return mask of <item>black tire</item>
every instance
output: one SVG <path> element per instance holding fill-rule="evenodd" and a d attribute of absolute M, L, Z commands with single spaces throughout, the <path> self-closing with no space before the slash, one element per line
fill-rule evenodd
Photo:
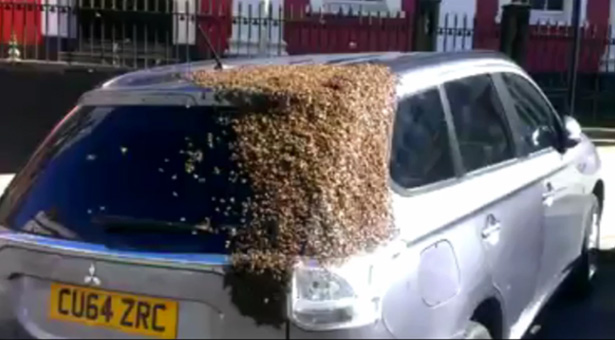
<path fill-rule="evenodd" d="M 598 268 L 598 257 L 600 234 L 600 223 L 601 214 L 598 199 L 594 196 L 594 203 L 590 212 L 590 225 L 586 227 L 589 228 L 584 239 L 581 255 L 578 260 L 570 275 L 567 287 L 568 296 L 574 298 L 585 298 L 593 291 L 593 279 Z M 594 236 L 594 247 L 590 247 L 592 234 L 592 227 L 594 222 L 594 218 L 597 218 L 597 225 Z"/>
<path fill-rule="evenodd" d="M 470 321 L 465 331 L 464 332 L 464 339 L 493 339 L 491 335 L 489 330 L 483 325 L 479 323 L 474 321 Z"/>

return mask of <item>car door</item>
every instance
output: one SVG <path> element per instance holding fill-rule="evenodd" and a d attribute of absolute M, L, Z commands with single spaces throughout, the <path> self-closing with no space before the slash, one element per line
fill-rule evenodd
<path fill-rule="evenodd" d="M 540 89 L 522 73 L 503 73 L 499 76 L 509 94 L 511 105 L 517 117 L 516 126 L 523 153 L 527 159 L 542 159 L 547 172 L 541 175 L 540 182 L 543 192 L 544 236 L 543 253 L 541 257 L 541 272 L 538 284 L 542 290 L 553 288 L 553 284 L 558 282 L 563 272 L 570 266 L 580 253 L 582 245 L 582 219 L 585 197 L 580 179 L 580 175 L 573 162 L 574 149 L 566 150 L 563 146 L 563 127 L 558 116 Z"/>
<path fill-rule="evenodd" d="M 477 232 L 482 241 L 486 261 L 492 276 L 493 283 L 500 292 L 504 300 L 508 325 L 515 323 L 521 314 L 532 301 L 535 293 L 538 276 L 542 234 L 541 227 L 540 188 L 527 178 L 528 166 L 517 159 L 517 150 L 507 115 L 502 104 L 498 93 L 490 75 L 484 74 L 453 81 L 443 85 L 448 100 L 463 169 L 465 172 L 464 181 L 468 183 L 468 200 L 476 200 L 476 210 L 472 212 L 472 223 L 476 224 Z"/>

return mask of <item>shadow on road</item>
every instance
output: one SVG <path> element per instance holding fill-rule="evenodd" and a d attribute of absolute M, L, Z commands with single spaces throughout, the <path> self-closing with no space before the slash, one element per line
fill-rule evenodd
<path fill-rule="evenodd" d="M 611 339 L 615 337 L 615 249 L 602 252 L 600 260 L 600 271 L 595 275 L 594 291 L 588 298 L 581 300 L 574 300 L 566 297 L 561 293 L 557 294 L 543 311 L 534 324 L 542 328 L 534 335 L 527 334 L 526 339 Z"/>

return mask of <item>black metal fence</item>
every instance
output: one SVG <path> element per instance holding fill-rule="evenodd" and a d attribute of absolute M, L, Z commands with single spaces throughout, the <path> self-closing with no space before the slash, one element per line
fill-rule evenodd
<path fill-rule="evenodd" d="M 210 22 L 209 18 L 213 13 L 202 13 L 198 15 L 190 10 L 178 11 L 176 2 L 166 1 L 145 1 L 145 2 L 94 0 L 79 1 L 77 5 L 49 4 L 48 1 L 39 5 L 10 0 L 1 3 L 0 16 L 0 51 L 8 61 L 42 61 L 67 63 L 100 64 L 136 68 L 188 61 L 194 53 L 196 28 L 194 24 L 197 20 Z M 217 17 L 219 21 L 225 17 Z"/>
<path fill-rule="evenodd" d="M 478 25 L 478 19 L 464 14 L 450 13 L 445 13 L 443 19 L 439 24 L 439 28 L 437 32 L 438 37 L 437 46 L 437 50 L 445 52 L 449 51 L 470 50 L 474 48 L 475 29 Z M 493 38 L 499 39 L 498 32 L 491 32 Z"/>
<path fill-rule="evenodd" d="M 292 7 L 255 5 L 236 2 L 234 8 L 212 5 L 204 6 L 200 3 L 166 0 L 78 0 L 77 4 L 52 4 L 47 0 L 40 5 L 18 0 L 5 0 L 0 3 L 0 57 L 10 61 L 37 61 L 112 65 L 120 67 L 137 68 L 211 58 L 211 52 L 205 44 L 205 36 L 210 38 L 216 51 L 225 57 L 246 56 L 267 56 L 291 54 L 400 50 L 411 51 L 412 17 L 403 12 L 376 11 L 369 8 L 347 9 L 343 8 L 314 10 L 308 7 Z"/>
<path fill-rule="evenodd" d="M 205 41 L 209 38 L 216 52 L 226 58 L 242 56 L 267 56 L 376 51 L 411 51 L 426 47 L 440 51 L 454 51 L 476 49 L 490 49 L 501 50 L 507 27 L 492 17 L 484 18 L 448 13 L 440 14 L 433 32 L 423 27 L 425 22 L 420 20 L 421 10 L 390 12 L 379 3 L 359 5 L 326 5 L 318 9 L 307 6 L 263 6 L 261 2 L 233 1 L 232 7 L 225 2 L 172 0 L 44 0 L 39 5 L 25 0 L 0 0 L 0 60 L 6 62 L 107 66 L 120 69 L 145 68 L 160 65 L 210 59 L 213 53 Z M 577 112 L 584 120 L 603 121 L 614 115 L 615 99 L 609 94 L 615 87 L 615 26 L 591 24 L 579 27 L 580 44 L 574 45 L 574 23 L 528 23 L 528 29 L 523 41 L 520 62 L 540 83 L 560 110 L 569 111 L 572 72 L 577 75 L 578 89 L 572 91 L 578 100 Z M 571 57 L 575 48 L 579 51 L 577 71 L 571 71 Z M 421 45 L 416 37 L 430 35 L 425 39 L 433 39 L 433 44 Z"/>
<path fill-rule="evenodd" d="M 315 9 L 308 6 L 285 7 L 234 1 L 232 8 L 221 3 L 179 0 L 71 0 L 44 0 L 39 5 L 25 0 L 0 0 L 0 59 L 11 61 L 46 61 L 70 63 L 85 63 L 132 67 L 143 67 L 211 58 L 211 52 L 205 44 L 205 35 L 210 38 L 217 52 L 225 57 L 246 56 L 270 56 L 290 54 L 380 51 L 410 51 L 415 49 L 413 35 L 417 12 L 389 11 L 376 5 L 338 6 L 327 6 Z M 441 15 L 436 33 L 436 51 L 447 51 L 500 48 L 501 26 L 493 17 L 487 21 L 472 16 L 447 13 Z M 567 68 L 561 60 L 568 57 L 572 42 L 571 23 L 553 24 L 546 22 L 532 26 L 527 46 L 527 68 L 532 72 L 562 71 Z M 599 63 L 606 73 L 615 69 L 615 46 L 612 27 L 590 25 L 582 28 L 582 51 L 605 51 L 600 59 L 595 59 L 595 52 L 585 53 L 596 60 L 583 60 L 580 66 Z"/>

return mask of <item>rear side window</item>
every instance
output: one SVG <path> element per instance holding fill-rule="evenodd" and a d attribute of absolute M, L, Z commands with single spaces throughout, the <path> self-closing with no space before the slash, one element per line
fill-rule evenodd
<path fill-rule="evenodd" d="M 403 100 L 399 103 L 394 126 L 392 156 L 390 170 L 392 179 L 400 185 L 406 188 L 414 188 L 454 177 L 454 170 L 446 121 L 441 99 L 438 90 L 434 88 Z"/>
<path fill-rule="evenodd" d="M 518 129 L 521 137 L 525 153 L 533 153 L 551 147 L 559 150 L 559 125 L 553 112 L 544 98 L 536 87 L 523 77 L 515 74 L 506 73 L 502 75 L 505 84 L 511 96 L 515 108 L 519 118 L 519 125 Z"/>
<path fill-rule="evenodd" d="M 471 171 L 506 161 L 514 157 L 513 145 L 504 111 L 497 92 L 490 76 L 485 74 L 466 78 L 445 84 L 445 89 L 450 105 L 463 164 L 466 171 Z"/>

